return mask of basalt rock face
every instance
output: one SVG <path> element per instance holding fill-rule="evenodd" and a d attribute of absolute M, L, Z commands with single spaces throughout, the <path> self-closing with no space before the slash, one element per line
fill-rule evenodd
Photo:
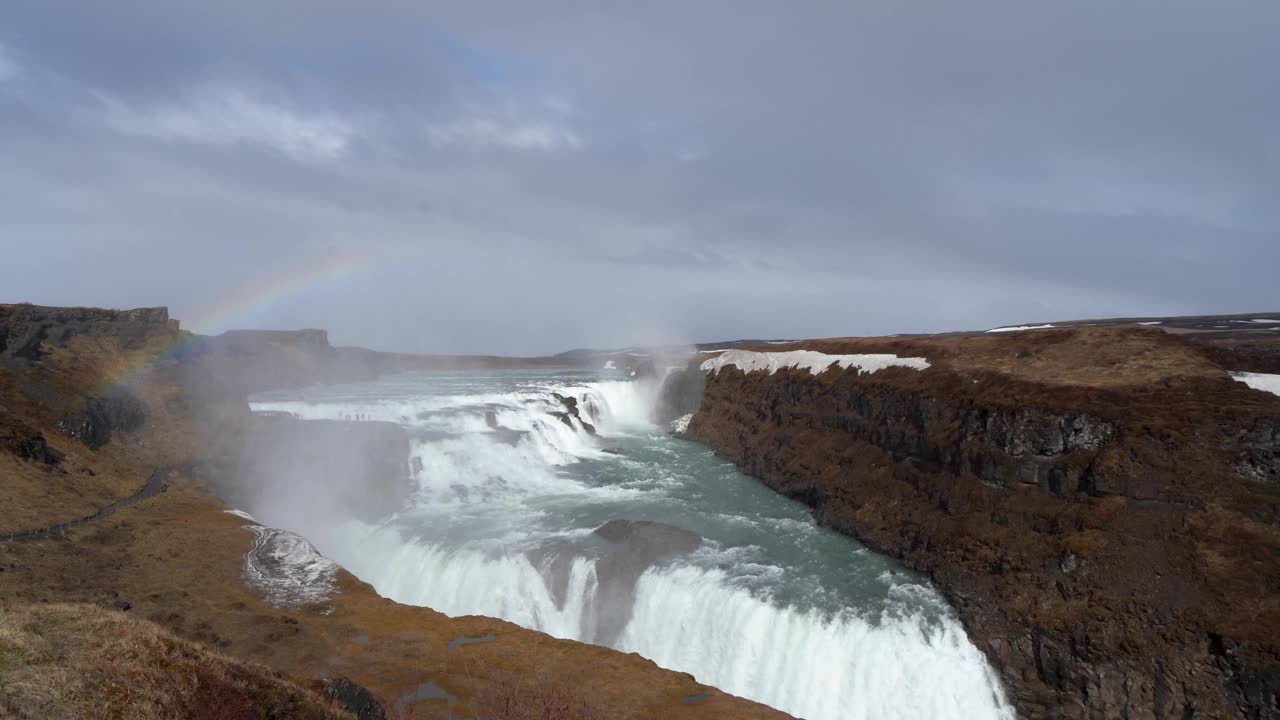
<path fill-rule="evenodd" d="M 968 351 L 963 345 L 933 346 L 921 339 L 878 350 L 941 357 L 925 372 L 893 368 L 870 375 L 835 370 L 815 376 L 803 370 L 745 374 L 732 366 L 710 376 L 687 436 L 709 445 L 766 484 L 815 508 L 816 518 L 929 575 L 955 606 L 974 641 L 989 657 L 1023 717 L 1106 718 L 1280 718 L 1280 490 L 1276 483 L 1280 399 L 1246 390 L 1210 365 L 1201 378 L 1177 376 L 1129 387 L 1052 386 L 947 361 Z M 1138 338 L 1165 353 L 1165 339 Z"/>
<path fill-rule="evenodd" d="M 552 393 L 555 399 L 564 407 L 566 411 L 554 411 L 549 413 L 570 428 L 575 429 L 574 420 L 590 435 L 596 435 L 597 431 L 594 425 L 582 417 L 578 399 L 571 397 L 564 396 L 558 393 Z"/>
<path fill-rule="evenodd" d="M 82 336 L 91 338 L 108 339 L 123 349 L 138 349 L 157 336 L 177 332 L 178 321 L 169 319 L 167 309 L 162 307 L 125 310 L 49 307 L 30 305 L 0 305 L 0 358 L 18 358 L 26 360 L 38 360 L 48 353 L 48 346 L 63 346 L 73 337 Z"/>
<path fill-rule="evenodd" d="M 20 391 L 63 433 L 96 450 L 111 442 L 113 438 L 135 434 L 148 422 L 148 406 L 129 386 L 156 363 L 148 362 L 152 355 L 175 346 L 180 338 L 178 322 L 169 318 L 166 307 L 125 310 L 47 307 L 30 305 L 0 305 L 0 369 L 20 379 Z"/>
<path fill-rule="evenodd" d="M 66 434 L 79 440 L 90 449 L 97 449 L 107 444 L 114 435 L 134 433 L 145 424 L 147 416 L 144 404 L 125 389 L 113 388 L 101 394 L 90 397 L 84 401 L 83 405 L 67 412 L 59 422 L 59 427 Z"/>
<path fill-rule="evenodd" d="M 63 461 L 65 455 L 50 446 L 43 434 L 18 418 L 10 417 L 8 413 L 0 412 L 0 451 L 8 452 L 21 459 L 38 463 L 53 468 Z"/>

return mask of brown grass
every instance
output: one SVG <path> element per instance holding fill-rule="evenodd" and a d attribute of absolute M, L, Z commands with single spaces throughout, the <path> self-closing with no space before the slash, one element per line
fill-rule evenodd
<path fill-rule="evenodd" d="M 769 351 L 807 349 L 835 354 L 888 352 L 906 356 L 923 356 L 936 366 L 967 374 L 997 373 L 1013 379 L 1058 386 L 1109 387 L 1148 385 L 1176 378 L 1226 378 L 1225 373 L 1206 358 L 1200 349 L 1158 329 L 1127 326 L 1108 327 L 1078 327 L 987 335 L 946 335 L 923 337 L 843 338 L 808 340 L 789 345 L 761 346 L 752 349 Z"/>
<path fill-rule="evenodd" d="M 464 674 L 475 690 L 467 700 L 468 712 L 459 714 L 454 706 L 434 708 L 429 716 L 434 720 L 455 720 L 459 717 L 468 717 L 474 720 L 604 720 L 605 714 L 585 697 L 581 688 L 567 685 L 545 672 L 514 673 L 503 670 L 494 670 L 483 665 L 469 665 Z M 415 716 L 408 705 L 396 707 L 390 714 L 391 720 L 406 720 Z"/>
<path fill-rule="evenodd" d="M 134 619 L 125 614 L 85 605 L 31 605 L 0 609 L 0 715 L 22 720 L 57 718 L 68 720 L 148 720 L 169 718 L 195 720 L 252 720 L 275 718 L 328 720 L 351 719 L 350 714 L 332 707 L 329 702 L 286 677 L 255 664 L 234 660 L 177 637 L 148 622 Z"/>
<path fill-rule="evenodd" d="M 500 674 L 479 691 L 472 702 L 480 720 L 603 720 L 603 716 L 575 689 L 557 683 L 547 676 L 521 676 Z"/>

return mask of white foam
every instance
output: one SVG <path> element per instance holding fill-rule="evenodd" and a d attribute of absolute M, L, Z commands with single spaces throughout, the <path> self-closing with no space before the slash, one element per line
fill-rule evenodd
<path fill-rule="evenodd" d="M 1232 373 L 1232 377 L 1238 381 L 1246 384 L 1252 388 L 1274 394 L 1280 397 L 1280 374 L 1271 374 L 1240 372 Z"/>
<path fill-rule="evenodd" d="M 999 333 L 1032 330 L 1053 328 L 1058 327 L 1052 324 L 1045 324 L 1041 325 L 1034 325 L 1018 326 L 1000 327 L 991 329 L 986 331 L 988 333 Z"/>
<path fill-rule="evenodd" d="M 393 528 L 371 528 L 352 523 L 338 529 L 348 560 L 347 569 L 375 587 L 381 595 L 402 603 L 424 606 L 455 616 L 480 614 L 500 618 L 562 638 L 583 640 L 590 619 L 584 609 L 594 594 L 596 585 L 593 563 L 581 558 L 574 560 L 563 607 L 557 607 L 540 572 L 520 552 L 491 553 L 465 548 L 451 548 L 404 538 Z"/>
<path fill-rule="evenodd" d="M 771 375 L 782 369 L 805 369 L 816 376 L 834 365 L 842 369 L 854 368 L 860 372 L 871 373 L 890 367 L 902 367 L 917 370 L 927 369 L 930 365 L 926 358 L 916 357 L 903 358 L 893 354 L 869 354 L 835 355 L 805 350 L 782 352 L 759 352 L 739 350 L 729 350 L 717 357 L 706 360 L 700 366 L 703 371 L 717 373 L 721 368 L 732 365 L 747 373 L 766 370 Z"/>
<path fill-rule="evenodd" d="M 687 567 L 647 572 L 639 581 L 634 615 L 617 644 L 620 650 L 637 652 L 667 668 L 696 673 L 698 680 L 810 720 L 915 720 L 919 718 L 951 718 L 1012 720 L 1014 715 L 980 652 L 966 637 L 960 623 L 948 616 L 932 622 L 916 615 L 886 616 L 875 622 L 857 616 L 827 617 L 817 612 L 777 606 L 730 585 L 721 571 Z"/>
<path fill-rule="evenodd" d="M 670 426 L 672 431 L 677 434 L 683 434 L 687 432 L 690 423 L 693 417 L 693 414 L 687 414 L 673 421 Z"/>
<path fill-rule="evenodd" d="M 985 660 L 950 615 L 932 621 L 915 614 L 888 614 L 874 621 L 853 615 L 833 617 L 771 603 L 732 583 L 723 571 L 687 565 L 645 572 L 637 586 L 633 615 L 614 646 L 625 652 L 637 652 L 669 669 L 695 673 L 698 680 L 811 720 L 949 718 L 1012 720 L 1013 714 Z M 484 550 L 452 548 L 402 537 L 397 530 L 349 523 L 335 530 L 334 540 L 345 548 L 348 569 L 375 586 L 380 594 L 403 603 L 427 606 L 450 615 L 482 614 L 497 617 L 562 638 L 590 642 L 595 627 L 594 602 L 597 588 L 594 561 L 576 557 L 571 566 L 562 602 L 557 605 L 541 572 L 516 548 Z M 921 585 L 909 585 L 913 608 L 936 593 Z M 776 567 L 747 565 L 735 571 L 765 575 L 778 572 Z M 941 598 L 928 603 L 945 609 Z M 733 548 L 743 555 L 752 548 Z"/>

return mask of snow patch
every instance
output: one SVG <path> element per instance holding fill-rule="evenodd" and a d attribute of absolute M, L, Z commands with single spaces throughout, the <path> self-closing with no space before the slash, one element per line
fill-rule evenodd
<path fill-rule="evenodd" d="M 1058 326 L 1051 324 L 1045 324 L 1041 325 L 1015 326 L 993 328 L 995 329 L 986 330 L 986 333 L 999 333 L 1043 329 L 1054 328 Z"/>
<path fill-rule="evenodd" d="M 1280 374 L 1269 374 L 1242 372 L 1232 373 L 1233 378 L 1238 381 L 1246 384 L 1252 388 L 1280 396 Z"/>
<path fill-rule="evenodd" d="M 869 354 L 835 355 L 805 350 L 782 352 L 760 352 L 737 350 L 729 350 L 717 357 L 706 360 L 700 366 L 703 371 L 717 373 L 721 368 L 732 365 L 747 373 L 766 370 L 771 375 L 782 369 L 807 369 L 812 375 L 817 375 L 835 365 L 842 369 L 855 368 L 860 372 L 871 373 L 890 367 L 904 367 L 917 370 L 923 370 L 931 366 L 925 358 L 916 357 L 902 358 L 893 354 Z"/>
<path fill-rule="evenodd" d="M 1147 326 L 1155 325 L 1159 325 L 1163 324 L 1162 321 L 1147 321 L 1143 322 L 1140 322 L 1136 324 Z"/>

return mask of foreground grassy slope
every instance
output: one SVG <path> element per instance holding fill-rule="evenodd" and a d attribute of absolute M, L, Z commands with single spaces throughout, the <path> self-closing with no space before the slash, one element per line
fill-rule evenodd
<path fill-rule="evenodd" d="M 150 622 L 134 619 L 128 615 L 86 605 L 50 604 L 7 608 L 0 616 L 0 714 L 22 720 L 110 718 L 114 720 L 247 720 L 270 717 L 303 720 L 351 720 L 353 716 L 313 689 L 258 664 L 236 660 L 180 638 Z"/>

